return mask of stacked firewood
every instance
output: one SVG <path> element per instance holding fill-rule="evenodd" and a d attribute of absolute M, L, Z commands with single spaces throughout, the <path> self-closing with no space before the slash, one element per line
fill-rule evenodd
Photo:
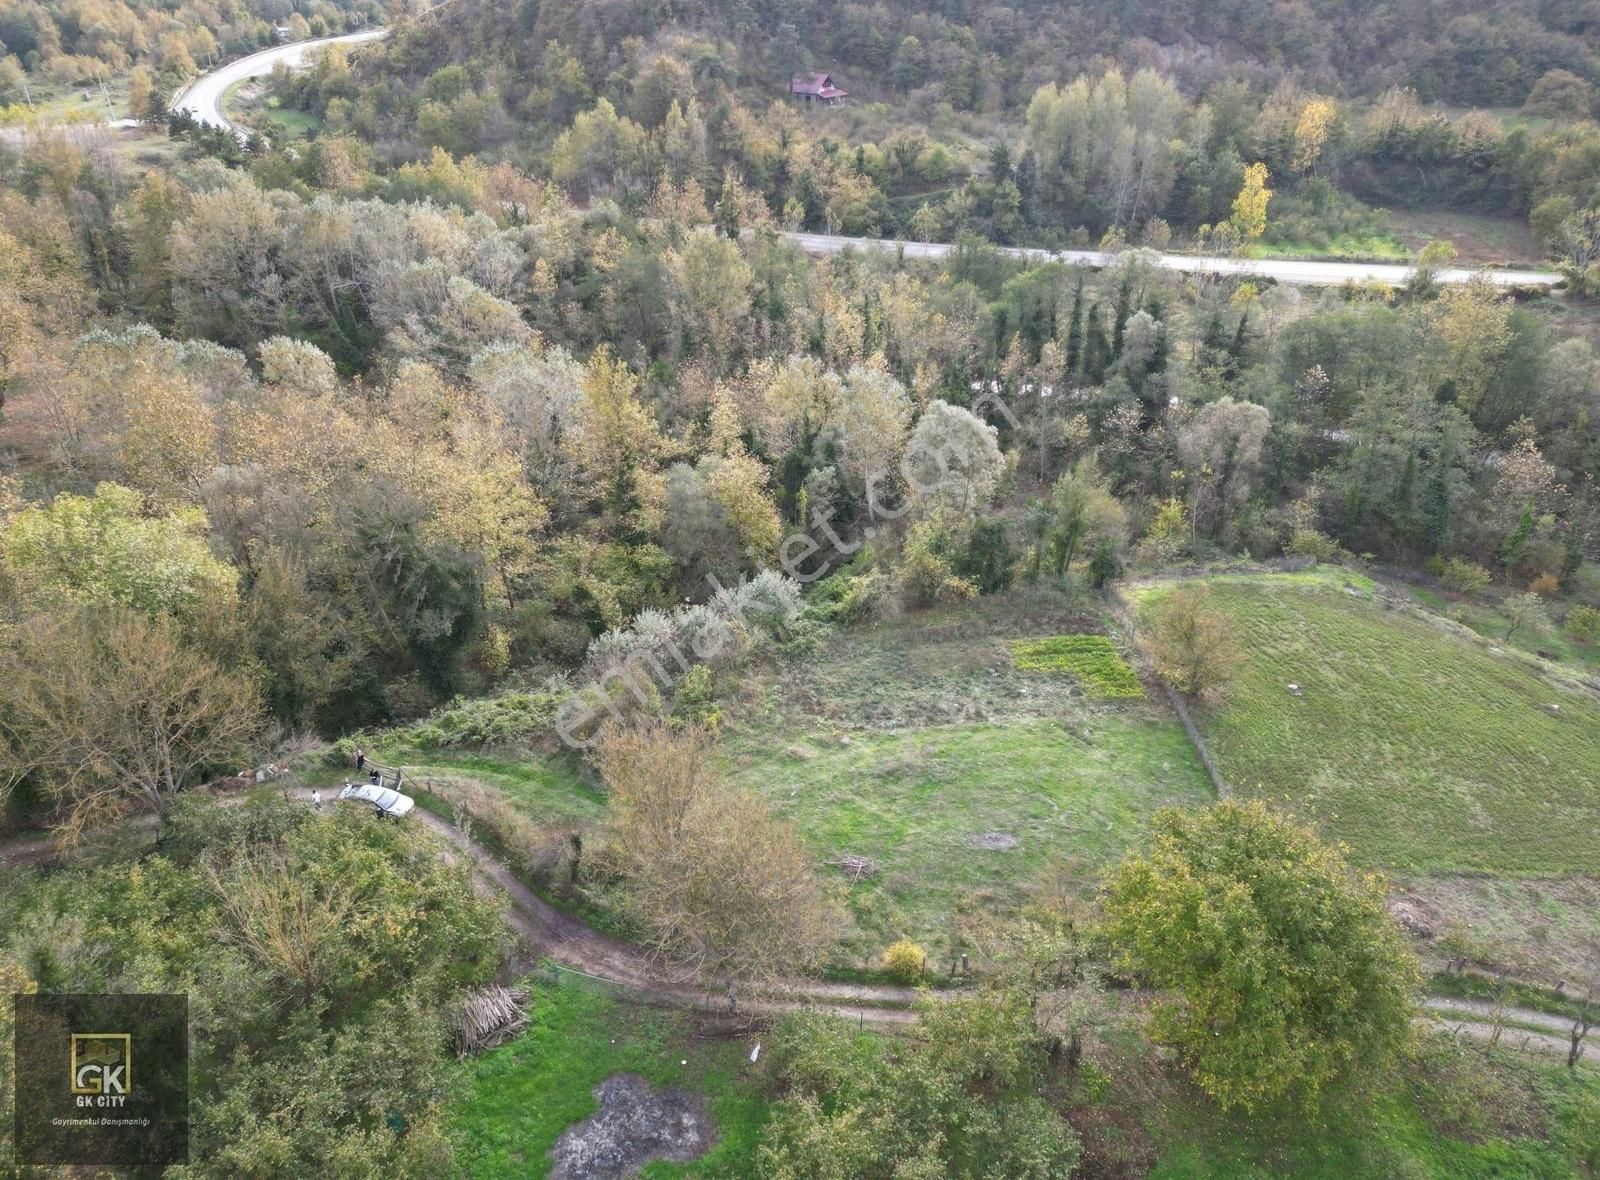
<path fill-rule="evenodd" d="M 515 1038 L 528 1026 L 527 1010 L 528 992 L 522 989 L 509 989 L 492 984 L 466 994 L 457 1010 L 452 1027 L 452 1042 L 459 1059 L 485 1051 Z"/>

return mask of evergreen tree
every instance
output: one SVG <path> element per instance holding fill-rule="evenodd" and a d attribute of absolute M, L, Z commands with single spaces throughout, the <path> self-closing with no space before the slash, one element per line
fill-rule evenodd
<path fill-rule="evenodd" d="M 1111 344 L 1107 337 L 1099 302 L 1089 308 L 1084 344 L 1083 369 L 1084 376 L 1090 383 L 1098 385 L 1102 383 L 1112 358 Z"/>
<path fill-rule="evenodd" d="M 1500 555 L 1501 562 L 1509 574 L 1526 556 L 1533 529 L 1533 506 L 1530 501 L 1524 508 L 1516 528 L 1506 539 L 1501 548 Z"/>
<path fill-rule="evenodd" d="M 1065 356 L 1065 369 L 1068 374 L 1080 374 L 1084 345 L 1084 309 L 1083 305 L 1084 281 L 1081 273 L 1076 285 L 1066 343 Z"/>

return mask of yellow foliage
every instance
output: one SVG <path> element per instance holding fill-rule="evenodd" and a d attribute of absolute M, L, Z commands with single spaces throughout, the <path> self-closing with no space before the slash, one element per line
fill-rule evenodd
<path fill-rule="evenodd" d="M 1299 172 L 1313 171 L 1325 147 L 1338 110 L 1332 100 L 1322 97 L 1313 97 L 1304 104 L 1299 114 L 1294 131 L 1294 154 L 1293 167 Z"/>
<path fill-rule="evenodd" d="M 1255 162 L 1245 169 L 1243 185 L 1232 206 L 1231 223 L 1242 239 L 1248 241 L 1259 239 L 1265 231 L 1267 219 L 1267 207 L 1273 192 L 1267 187 L 1269 173 L 1265 163 Z"/>
<path fill-rule="evenodd" d="M 885 952 L 883 959 L 885 973 L 898 982 L 913 985 L 921 979 L 926 967 L 926 952 L 920 945 L 908 939 L 902 938 L 893 943 Z"/>

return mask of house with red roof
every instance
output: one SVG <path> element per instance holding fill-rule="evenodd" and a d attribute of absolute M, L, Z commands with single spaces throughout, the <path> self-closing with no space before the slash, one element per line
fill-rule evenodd
<path fill-rule="evenodd" d="M 848 96 L 848 92 L 838 87 L 829 74 L 822 71 L 792 76 L 790 93 L 805 103 L 819 102 L 829 106 L 836 105 Z"/>

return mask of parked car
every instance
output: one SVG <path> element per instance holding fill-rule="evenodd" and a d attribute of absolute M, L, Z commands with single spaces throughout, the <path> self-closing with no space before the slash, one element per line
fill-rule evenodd
<path fill-rule="evenodd" d="M 347 782 L 338 795 L 339 800 L 354 800 L 371 803 L 380 815 L 401 818 L 415 807 L 414 799 L 393 789 L 371 784 L 355 784 Z"/>

